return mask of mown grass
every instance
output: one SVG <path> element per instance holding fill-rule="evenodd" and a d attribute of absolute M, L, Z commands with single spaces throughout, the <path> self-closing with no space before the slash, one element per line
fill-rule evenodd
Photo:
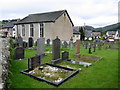
<path fill-rule="evenodd" d="M 25 56 L 26 60 L 18 61 L 12 60 L 11 64 L 12 64 L 11 68 L 11 72 L 13 73 L 11 77 L 10 77 L 12 82 L 10 87 L 13 88 L 118 88 L 118 50 L 113 50 L 111 49 L 107 50 L 103 48 L 104 49 L 100 50 L 97 49 L 95 53 L 90 54 L 88 53 L 88 49 L 85 49 L 85 48 L 81 46 L 80 51 L 80 53 L 85 55 L 94 56 L 103 57 L 103 59 L 101 60 L 89 67 L 85 68 L 81 71 L 75 76 L 71 78 L 58 87 L 56 87 L 45 82 L 39 81 L 36 80 L 26 75 L 20 73 L 20 71 L 24 70 L 28 68 L 28 62 L 27 58 L 35 56 L 36 52 L 36 50 L 31 50 L 26 49 L 25 52 Z M 51 63 L 52 55 L 51 53 L 47 53 L 45 57 L 44 55 L 42 58 L 42 63 Z M 63 48 L 62 47 L 61 52 L 64 51 L 69 51 L 69 58 L 74 59 L 75 57 L 74 58 L 75 50 L 75 46 L 72 51 L 69 50 L 69 46 L 67 49 Z M 76 68 L 80 68 L 83 66 L 68 63 L 66 62 L 61 63 L 64 65 L 69 65 L 71 67 Z M 50 47 L 45 46 L 47 51 L 51 51 L 52 49 L 51 45 Z"/>

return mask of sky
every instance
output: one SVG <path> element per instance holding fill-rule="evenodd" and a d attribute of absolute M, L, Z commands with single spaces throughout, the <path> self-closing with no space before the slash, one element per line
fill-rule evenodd
<path fill-rule="evenodd" d="M 78 26 L 89 25 L 95 27 L 95 28 L 100 27 L 101 27 L 113 24 L 118 22 L 118 3 L 120 0 L 0 0 L 0 21 L 2 20 L 13 19 L 20 18 L 21 19 L 25 17 L 30 14 L 41 13 L 53 11 L 63 10 L 67 10 L 68 13 L 74 24 L 74 26 Z"/>

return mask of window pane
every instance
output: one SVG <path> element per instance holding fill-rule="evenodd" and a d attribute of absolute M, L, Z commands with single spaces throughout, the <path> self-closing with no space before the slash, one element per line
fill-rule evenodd
<path fill-rule="evenodd" d="M 32 36 L 33 38 L 34 34 L 34 28 L 33 24 L 30 24 L 30 36 Z"/>

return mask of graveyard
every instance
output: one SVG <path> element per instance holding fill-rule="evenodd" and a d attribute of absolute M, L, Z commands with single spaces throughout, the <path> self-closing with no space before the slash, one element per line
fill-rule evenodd
<path fill-rule="evenodd" d="M 12 45 L 16 44 L 12 42 L 11 45 L 11 51 L 10 60 L 11 62 L 10 71 L 8 83 L 10 88 L 116 88 L 118 83 L 118 73 L 117 75 L 118 69 L 118 44 L 110 44 L 111 46 L 110 47 L 112 48 L 109 48 L 108 43 L 105 45 L 101 47 L 101 44 L 97 44 L 97 46 L 90 43 L 89 44 L 91 45 L 87 45 L 85 41 L 85 43 L 80 43 L 80 45 L 76 43 L 78 45 L 70 45 L 64 46 L 59 43 L 54 42 L 53 41 L 54 45 L 50 45 L 42 43 L 42 45 L 37 48 L 39 46 L 34 45 L 36 44 L 30 45 L 30 48 L 23 48 L 20 52 L 20 48 L 16 46 L 14 48 Z M 37 58 L 32 59 L 33 57 L 41 55 L 40 56 L 38 61 L 37 62 Z M 44 39 L 39 40 L 38 38 L 38 44 L 41 44 L 41 43 Z M 76 46 L 79 47 L 80 51 L 76 50 Z M 57 77 L 50 78 L 51 75 L 55 76 Z M 49 68 L 52 68 L 53 71 L 50 71 Z M 19 49 L 19 53 L 17 53 L 17 49 Z M 55 73 L 53 69 L 55 69 Z M 33 62 L 36 61 L 37 63 Z"/>

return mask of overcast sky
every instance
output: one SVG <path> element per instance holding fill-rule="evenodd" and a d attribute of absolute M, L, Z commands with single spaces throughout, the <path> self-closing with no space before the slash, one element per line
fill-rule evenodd
<path fill-rule="evenodd" d="M 22 19 L 23 18 L 29 14 L 40 13 L 52 11 L 62 10 L 66 9 L 68 12 L 75 26 L 83 26 L 85 22 L 86 25 L 90 25 L 94 27 L 100 27 L 116 23 L 118 22 L 118 1 L 120 0 L 0 0 L 0 20 L 7 19 L 14 19 L 18 18 Z"/>

